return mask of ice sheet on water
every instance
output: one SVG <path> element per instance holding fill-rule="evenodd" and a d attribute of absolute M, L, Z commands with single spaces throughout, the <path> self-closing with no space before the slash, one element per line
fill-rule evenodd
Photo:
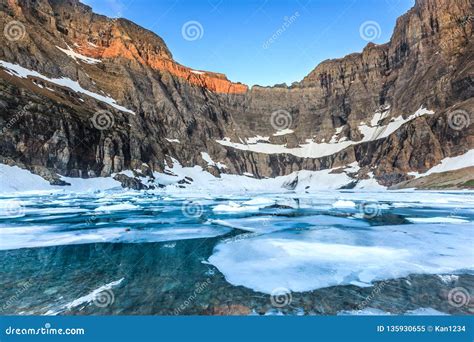
<path fill-rule="evenodd" d="M 356 204 L 352 201 L 346 200 L 337 200 L 333 205 L 333 207 L 338 208 L 355 208 Z"/>
<path fill-rule="evenodd" d="M 221 271 L 230 283 L 243 286 L 266 293 L 271 293 L 273 289 L 281 287 L 294 291 L 301 292 L 329 286 L 349 284 L 355 281 L 370 283 L 374 281 L 405 276 L 411 273 L 443 273 L 474 269 L 474 260 L 471 246 L 474 242 L 474 226 L 465 224 L 460 225 L 438 224 L 411 224 L 395 226 L 378 226 L 363 230 L 335 228 L 297 232 L 278 232 L 217 245 L 209 261 Z"/>
<path fill-rule="evenodd" d="M 95 209 L 95 211 L 103 212 L 118 211 L 127 210 L 131 210 L 138 209 L 139 207 L 130 203 L 120 203 L 122 204 L 108 205 L 100 206 Z"/>
<path fill-rule="evenodd" d="M 189 225 L 181 227 L 142 229 L 107 228 L 76 230 L 70 230 L 65 226 L 55 225 L 51 226 L 32 227 L 28 226 L 0 227 L 0 250 L 67 245 L 76 244 L 110 242 L 139 243 L 137 242 L 160 242 L 214 237 L 228 233 L 230 229 L 222 227 L 216 227 L 209 225 L 205 226 L 201 225 Z"/>
<path fill-rule="evenodd" d="M 351 218 L 341 217 L 326 215 L 310 215 L 298 217 L 288 216 L 265 215 L 263 216 L 256 216 L 241 218 L 233 218 L 215 219 L 210 221 L 214 224 L 241 230 L 259 233 L 267 233 L 291 229 L 301 229 L 299 228 L 314 229 L 327 228 L 333 226 L 342 226 L 348 228 L 356 228 L 371 227 L 368 223 L 363 220 L 358 220 Z"/>
<path fill-rule="evenodd" d="M 260 207 L 249 205 L 250 206 L 240 205 L 239 203 L 232 201 L 230 201 L 226 204 L 222 204 L 216 205 L 213 209 L 214 212 L 227 212 L 231 213 L 240 212 L 249 212 L 258 211 Z"/>
<path fill-rule="evenodd" d="M 470 221 L 468 220 L 459 218 L 451 217 L 423 217 L 416 218 L 412 217 L 408 217 L 407 220 L 414 223 L 467 223 Z"/>

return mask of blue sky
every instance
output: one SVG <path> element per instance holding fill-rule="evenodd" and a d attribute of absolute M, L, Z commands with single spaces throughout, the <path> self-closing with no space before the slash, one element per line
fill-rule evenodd
<path fill-rule="evenodd" d="M 312 70 L 317 64 L 326 59 L 342 57 L 353 52 L 360 52 L 369 41 L 381 44 L 389 40 L 397 18 L 413 6 L 415 0 L 155 0 L 81 0 L 97 12 L 112 17 L 124 17 L 156 33 L 164 39 L 176 61 L 191 68 L 225 73 L 233 81 L 239 81 L 249 85 L 271 85 L 285 82 L 289 84 L 300 80 Z"/>

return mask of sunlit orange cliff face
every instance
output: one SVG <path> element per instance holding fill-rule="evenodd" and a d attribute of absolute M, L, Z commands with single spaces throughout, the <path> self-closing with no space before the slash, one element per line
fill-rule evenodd
<path fill-rule="evenodd" d="M 140 46 L 140 50 L 131 40 L 127 41 L 120 38 L 115 38 L 108 45 L 97 44 L 93 44 L 86 42 L 76 42 L 75 47 L 76 51 L 88 57 L 100 59 L 116 58 L 120 57 L 135 61 L 159 71 L 166 71 L 178 77 L 185 79 L 190 83 L 194 85 L 200 86 L 216 93 L 235 94 L 244 93 L 248 91 L 248 86 L 240 83 L 231 82 L 224 74 L 202 71 L 198 71 L 178 64 L 163 52 L 152 48 Z"/>

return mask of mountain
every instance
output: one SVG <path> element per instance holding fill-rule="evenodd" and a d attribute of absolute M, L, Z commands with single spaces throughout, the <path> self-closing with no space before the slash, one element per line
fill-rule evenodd
<path fill-rule="evenodd" d="M 474 148 L 473 114 L 474 104 L 473 2 L 469 0 L 417 0 L 415 6 L 398 19 L 390 41 L 382 45 L 368 44 L 362 52 L 322 62 L 301 81 L 290 86 L 252 87 L 230 81 L 224 74 L 192 69 L 177 63 L 163 40 L 153 33 L 125 19 L 112 19 L 92 13 L 92 9 L 76 0 L 0 0 L 0 66 L 0 122 L 3 129 L 0 138 L 0 162 L 25 168 L 58 185 L 65 184 L 61 176 L 86 178 L 111 175 L 130 169 L 149 176 L 179 162 L 183 166 L 201 166 L 217 177 L 222 173 L 249 175 L 258 178 L 288 175 L 299 170 L 342 172 L 355 163 L 359 166 L 350 173 L 353 187 L 360 179 L 373 178 L 384 187 L 405 184 L 447 160 L 461 158 L 464 166 L 472 165 L 470 150 Z M 135 188 L 140 188 L 127 175 L 120 180 Z M 466 181 L 456 187 L 472 187 L 468 176 Z M 453 178 L 453 169 L 443 168 Z"/>

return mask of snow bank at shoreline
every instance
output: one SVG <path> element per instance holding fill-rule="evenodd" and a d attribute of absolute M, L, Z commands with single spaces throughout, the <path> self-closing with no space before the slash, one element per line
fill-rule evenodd
<path fill-rule="evenodd" d="M 183 167 L 177 160 L 173 159 L 174 167 L 167 167 L 164 173 L 154 172 L 154 184 L 166 185 L 164 189 L 158 188 L 150 192 L 190 194 L 209 193 L 225 194 L 234 193 L 279 193 L 292 192 L 301 193 L 325 190 L 337 190 L 348 186 L 356 182 L 353 190 L 364 191 L 385 191 L 387 188 L 378 184 L 372 172 L 368 172 L 369 179 L 357 180 L 349 175 L 360 170 L 357 161 L 337 169 L 329 169 L 317 171 L 300 170 L 287 175 L 271 178 L 258 179 L 247 175 L 221 174 L 220 178 L 214 176 L 199 166 L 189 167 Z M 15 194 L 32 192 L 44 192 L 45 194 L 53 192 L 83 193 L 98 192 L 111 190 L 124 191 L 119 181 L 114 180 L 113 176 L 84 179 L 80 178 L 60 177 L 71 186 L 53 186 L 39 176 L 19 167 L 0 164 L 0 194 L 9 193 Z M 470 150 L 463 155 L 443 159 L 439 164 L 422 174 L 414 173 L 409 174 L 419 177 L 434 173 L 454 170 L 474 165 L 474 150 Z M 131 169 L 120 173 L 133 177 Z M 177 183 L 186 178 L 190 180 L 183 184 Z M 149 178 L 141 178 L 144 184 L 148 183 Z"/>

